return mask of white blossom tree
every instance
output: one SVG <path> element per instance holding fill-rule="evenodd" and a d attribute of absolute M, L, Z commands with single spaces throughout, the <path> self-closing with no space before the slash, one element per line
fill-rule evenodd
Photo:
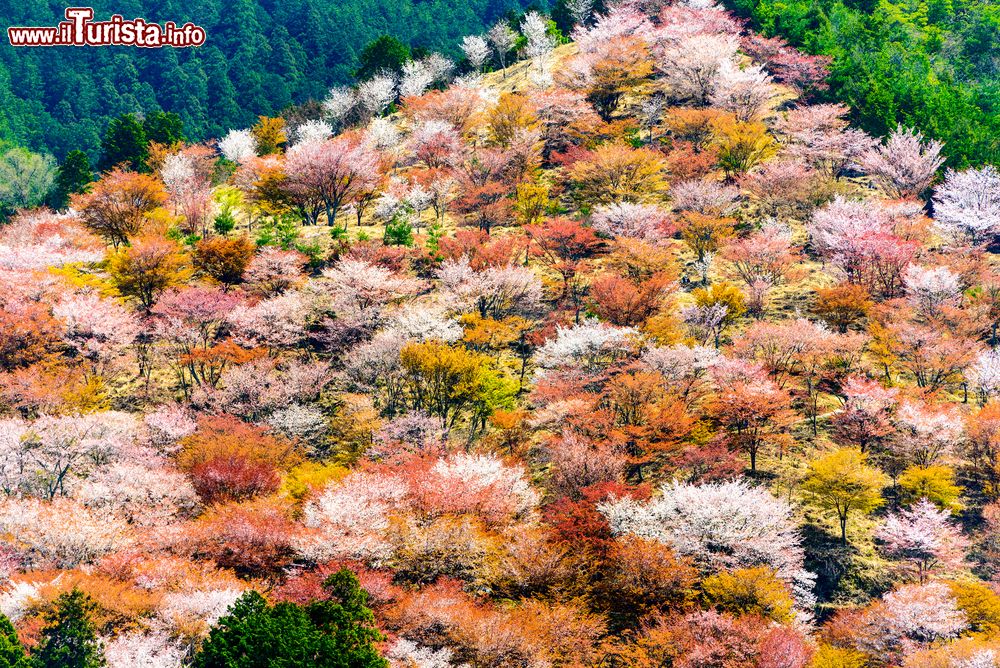
<path fill-rule="evenodd" d="M 481 71 L 490 56 L 490 47 L 485 37 L 473 35 L 463 37 L 461 45 L 462 51 L 473 70 L 477 72 Z"/>
<path fill-rule="evenodd" d="M 512 29 L 506 21 L 502 20 L 494 25 L 487 33 L 487 38 L 496 53 L 502 69 L 506 70 L 507 59 L 508 55 L 518 41 L 518 33 Z"/>
<path fill-rule="evenodd" d="M 926 141 L 923 135 L 915 130 L 904 130 L 900 125 L 884 142 L 867 151 L 861 155 L 859 161 L 863 170 L 870 174 L 886 193 L 893 197 L 917 197 L 927 189 L 944 160 L 941 154 L 943 144 L 934 140 Z"/>
<path fill-rule="evenodd" d="M 959 276 L 946 267 L 942 266 L 932 267 L 923 267 L 911 264 L 903 274 L 903 281 L 907 296 L 920 313 L 928 317 L 933 317 L 939 314 L 942 307 L 948 305 L 955 306 L 961 294 L 962 288 Z"/>
<path fill-rule="evenodd" d="M 760 119 L 771 110 L 777 94 L 772 78 L 761 66 L 753 65 L 742 68 L 729 59 L 722 61 L 709 99 L 713 105 L 732 112 L 740 122 Z"/>
<path fill-rule="evenodd" d="M 218 146 L 220 151 L 226 159 L 238 164 L 242 164 L 257 155 L 257 142 L 250 130 L 245 129 L 241 130 L 230 130 L 225 137 L 218 142 Z"/>
<path fill-rule="evenodd" d="M 773 496 L 765 489 L 739 481 L 699 485 L 674 483 L 662 486 L 659 496 L 645 503 L 628 498 L 610 500 L 598 506 L 599 511 L 606 516 L 615 534 L 632 534 L 665 543 L 681 555 L 690 556 L 703 571 L 709 573 L 764 565 L 771 568 L 794 588 L 798 600 L 803 604 L 811 600 L 811 588 L 814 576 L 805 570 L 803 564 L 804 555 L 792 510 L 788 503 Z"/>
<path fill-rule="evenodd" d="M 984 243 L 1000 230 L 1000 172 L 991 164 L 981 168 L 959 171 L 948 170 L 943 183 L 936 188 L 933 201 L 935 222 L 937 226 L 952 237 L 968 240 L 973 246 Z"/>
<path fill-rule="evenodd" d="M 556 368 L 574 366 L 590 370 L 604 367 L 630 354 L 637 332 L 632 327 L 617 327 L 592 319 L 570 327 L 557 327 L 555 338 L 549 340 L 536 353 L 535 362 L 544 368 Z"/>
<path fill-rule="evenodd" d="M 689 100 L 695 103 L 706 103 L 716 87 L 720 69 L 724 63 L 732 60 L 738 49 L 738 40 L 731 35 L 696 34 L 684 38 L 664 48 L 659 57 L 658 66 L 663 75 L 663 81 L 666 93 L 670 98 L 681 101 Z"/>

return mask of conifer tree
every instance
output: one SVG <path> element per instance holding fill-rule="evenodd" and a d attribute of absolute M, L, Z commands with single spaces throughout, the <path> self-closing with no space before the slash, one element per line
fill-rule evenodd
<path fill-rule="evenodd" d="M 39 647 L 31 656 L 31 668 L 100 668 L 106 665 L 91 617 L 97 606 L 88 595 L 76 588 L 71 591 L 61 594 L 56 600 L 54 606 L 44 615 L 45 625 Z"/>

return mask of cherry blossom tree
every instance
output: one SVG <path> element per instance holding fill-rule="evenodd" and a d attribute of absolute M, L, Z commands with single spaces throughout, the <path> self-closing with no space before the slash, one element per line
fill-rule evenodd
<path fill-rule="evenodd" d="M 731 60 L 724 60 L 719 68 L 710 97 L 711 103 L 715 106 L 733 113 L 739 121 L 749 121 L 758 120 L 769 111 L 777 94 L 770 76 L 759 66 L 749 66 L 741 69 Z"/>
<path fill-rule="evenodd" d="M 226 159 L 238 164 L 242 164 L 257 156 L 257 141 L 249 129 L 242 130 L 230 130 L 228 134 L 218 142 L 218 147 L 220 151 Z"/>
<path fill-rule="evenodd" d="M 74 350 L 80 357 L 96 362 L 106 362 L 121 354 L 140 334 L 141 326 L 134 314 L 110 299 L 103 299 L 94 293 L 69 294 L 53 307 L 53 314 L 65 324 L 63 336 L 64 342 Z"/>
<path fill-rule="evenodd" d="M 305 142 L 322 141 L 330 138 L 333 134 L 333 127 L 325 121 L 318 119 L 312 119 L 306 121 L 295 128 L 294 133 L 296 143 Z"/>
<path fill-rule="evenodd" d="M 305 256 L 295 251 L 283 251 L 273 247 L 264 247 L 251 260 L 244 274 L 244 280 L 251 291 L 267 297 L 275 296 L 294 286 L 304 278 L 302 270 L 306 262 Z"/>
<path fill-rule="evenodd" d="M 265 299 L 253 305 L 240 305 L 233 309 L 227 319 L 234 329 L 235 340 L 251 346 L 260 345 L 275 348 L 294 345 L 302 340 L 305 335 L 306 321 L 311 311 L 309 301 L 301 292 L 288 291 L 280 295 Z"/>
<path fill-rule="evenodd" d="M 670 193 L 671 203 L 674 209 L 681 211 L 691 211 L 708 216 L 725 216 L 731 214 L 740 194 L 738 189 L 732 186 L 705 179 L 688 179 L 673 184 Z"/>
<path fill-rule="evenodd" d="M 502 20 L 496 23 L 487 33 L 487 37 L 496 54 L 501 66 L 501 69 L 506 70 L 507 56 L 514 47 L 519 36 L 517 32 L 513 30 L 506 21 Z"/>
<path fill-rule="evenodd" d="M 360 83 L 357 88 L 357 98 L 359 103 L 367 112 L 369 116 L 379 116 L 393 103 L 398 94 L 398 81 L 395 73 L 381 72 Z"/>
<path fill-rule="evenodd" d="M 463 37 L 461 45 L 462 51 L 473 70 L 479 72 L 490 57 L 490 47 L 485 37 L 481 36 L 468 35 Z"/>
<path fill-rule="evenodd" d="M 79 416 L 43 416 L 29 424 L 7 421 L 4 426 L 5 436 L 3 443 L 4 472 L 7 478 L 3 486 L 11 494 L 26 494 L 48 500 L 69 494 L 77 480 L 88 475 L 104 464 L 117 458 L 131 442 L 134 428 L 133 420 L 126 413 L 103 412 Z"/>
<path fill-rule="evenodd" d="M 537 59 L 545 57 L 555 46 L 554 40 L 548 33 L 548 20 L 538 12 L 532 11 L 523 16 L 520 27 L 521 32 L 525 39 L 524 54 L 528 59 Z"/>
<path fill-rule="evenodd" d="M 203 237 L 208 236 L 208 225 L 212 204 L 212 172 L 214 168 L 214 155 L 209 148 L 201 146 L 193 146 L 168 154 L 164 159 L 160 169 L 160 175 L 173 203 L 175 212 L 185 216 L 184 227 L 189 233 L 200 232 Z"/>
<path fill-rule="evenodd" d="M 286 169 L 289 175 L 289 187 L 294 190 L 313 193 L 323 200 L 326 210 L 328 225 L 334 226 L 339 208 L 364 192 L 374 189 L 380 178 L 379 155 L 363 144 L 354 142 L 349 137 L 339 137 L 334 139 L 296 144 L 288 151 Z"/>
<path fill-rule="evenodd" d="M 961 171 L 948 170 L 943 183 L 936 188 L 933 201 L 935 221 L 938 227 L 951 236 L 967 240 L 974 245 L 985 243 L 1000 230 L 1000 174 L 994 166 L 988 165 L 981 168 Z"/>
<path fill-rule="evenodd" d="M 544 368 L 558 368 L 562 366 L 580 366 L 585 369 L 595 369 L 604 367 L 628 355 L 636 332 L 632 327 L 615 327 L 593 320 L 589 320 L 569 328 L 557 327 L 556 336 L 544 344 L 536 353 L 535 361 Z"/>
<path fill-rule="evenodd" d="M 832 418 L 836 438 L 845 445 L 852 444 L 857 445 L 864 454 L 893 434 L 895 430 L 892 420 L 898 401 L 896 388 L 886 389 L 877 382 L 852 375 L 843 383 L 842 392 L 845 398 L 845 407 Z"/>
<path fill-rule="evenodd" d="M 463 151 L 464 145 L 456 129 L 448 121 L 436 120 L 428 120 L 418 124 L 408 138 L 407 145 L 417 159 L 424 162 L 429 168 L 437 168 L 449 166 L 455 163 Z"/>
<path fill-rule="evenodd" d="M 343 125 L 346 120 L 358 103 L 358 94 L 355 89 L 347 87 L 333 87 L 328 93 L 322 104 L 324 116 L 337 126 Z"/>
<path fill-rule="evenodd" d="M 683 101 L 689 100 L 697 104 L 705 104 L 716 87 L 720 70 L 724 63 L 731 61 L 738 49 L 738 39 L 728 35 L 704 34 L 694 34 L 680 39 L 677 43 L 666 46 L 659 55 L 657 66 L 662 73 L 667 95 L 676 100 Z"/>
<path fill-rule="evenodd" d="M 780 284 L 784 279 L 791 266 L 795 262 L 796 256 L 792 246 L 790 229 L 776 224 L 766 224 L 759 230 L 753 232 L 748 236 L 734 240 L 723 248 L 721 256 L 731 263 L 735 272 L 749 287 L 762 280 L 772 286 Z"/>
<path fill-rule="evenodd" d="M 919 247 L 917 243 L 897 235 L 896 229 L 906 224 L 911 218 L 906 210 L 899 212 L 883 205 L 847 200 L 839 197 L 815 212 L 808 227 L 815 251 L 835 264 L 846 276 L 849 282 L 863 285 L 873 294 L 896 296 L 902 288 L 902 274 L 915 258 Z"/>
<path fill-rule="evenodd" d="M 873 148 L 874 140 L 860 130 L 849 128 L 845 117 L 849 110 L 846 106 L 834 104 L 820 104 L 795 107 L 778 120 L 778 129 L 789 139 L 784 149 L 790 156 L 803 160 L 826 174 L 835 175 L 851 163 L 857 161 L 864 152 Z"/>
<path fill-rule="evenodd" d="M 933 582 L 920 585 L 906 585 L 884 595 L 885 611 L 884 624 L 887 631 L 904 644 L 927 643 L 956 636 L 967 627 L 967 618 L 958 608 L 947 584 Z"/>
<path fill-rule="evenodd" d="M 494 455 L 458 453 L 436 460 L 426 470 L 420 465 L 418 477 L 410 477 L 410 494 L 417 508 L 431 515 L 447 513 L 475 513 L 492 524 L 527 518 L 538 507 L 539 495 L 529 483 L 524 470 L 520 466 L 506 464 Z"/>
<path fill-rule="evenodd" d="M 790 46 L 781 37 L 768 37 L 755 33 L 751 33 L 743 37 L 740 48 L 757 62 L 762 63 L 776 80 L 793 87 L 807 94 L 817 90 L 824 90 L 828 87 L 825 80 L 829 73 L 828 67 L 831 61 L 829 56 L 808 55 Z"/>
<path fill-rule="evenodd" d="M 609 236 L 616 237 L 620 236 L 632 239 L 642 239 L 652 241 L 658 241 L 668 236 L 672 227 L 668 213 L 662 208 L 652 204 L 641 204 L 625 202 L 599 206 L 592 215 L 591 224 L 594 229 Z"/>
<path fill-rule="evenodd" d="M 891 556 L 906 562 L 920 584 L 926 584 L 932 572 L 939 569 L 949 573 L 962 568 L 968 542 L 950 520 L 950 512 L 939 509 L 926 499 L 922 499 L 909 509 L 904 509 L 888 517 L 875 534 L 884 544 L 886 552 Z"/>
<path fill-rule="evenodd" d="M 174 404 L 163 404 L 147 413 L 143 418 L 143 425 L 145 429 L 145 440 L 150 446 L 168 454 L 175 451 L 180 440 L 194 433 L 197 428 L 197 423 L 189 410 L 182 406 Z"/>
<path fill-rule="evenodd" d="M 62 498 L 48 502 L 31 498 L 16 499 L 12 497 L 0 502 L 0 528 L 22 556 L 25 562 L 37 568 L 73 568 L 81 564 L 91 563 L 116 550 L 129 547 L 134 537 L 126 521 L 102 511 L 91 511 L 75 500 Z"/>
<path fill-rule="evenodd" d="M 978 358 L 971 366 L 967 372 L 967 377 L 971 386 L 975 388 L 978 397 L 981 404 L 985 405 L 991 398 L 1000 394 L 1000 356 L 995 349 L 981 352 Z"/>
<path fill-rule="evenodd" d="M 903 281 L 907 296 L 920 313 L 929 318 L 933 318 L 939 314 L 943 306 L 954 306 L 957 302 L 961 293 L 960 277 L 945 266 L 939 266 L 931 268 L 910 265 L 903 274 Z"/>
<path fill-rule="evenodd" d="M 104 641 L 104 656 L 110 668 L 133 668 L 140 665 L 146 668 L 182 668 L 186 652 L 184 647 L 170 639 L 167 634 L 158 632 L 147 633 L 132 632 L 120 634 L 110 641 Z"/>
<path fill-rule="evenodd" d="M 304 522 L 306 527 L 316 530 L 316 536 L 303 536 L 298 550 L 316 559 L 328 559 L 335 556 L 368 559 L 385 559 L 390 555 L 391 547 L 383 534 L 389 527 L 390 513 L 407 508 L 408 485 L 397 477 L 360 472 L 355 472 L 342 481 L 330 485 L 304 508 Z"/>
<path fill-rule="evenodd" d="M 859 161 L 863 170 L 870 174 L 886 193 L 893 197 L 917 197 L 929 187 L 938 169 L 945 160 L 940 154 L 944 144 L 933 140 L 925 142 L 922 134 L 915 130 L 905 130 L 900 126 L 886 139 L 885 143 L 866 151 L 861 155 Z"/>
<path fill-rule="evenodd" d="M 400 97 L 418 96 L 424 93 L 434 82 L 435 78 L 435 74 L 424 60 L 410 60 L 403 65 L 399 86 L 399 93 Z"/>
<path fill-rule="evenodd" d="M 691 557 L 703 572 L 710 573 L 765 564 L 774 569 L 778 576 L 793 586 L 800 604 L 810 601 L 813 576 L 804 569 L 801 539 L 795 527 L 791 507 L 785 502 L 774 497 L 765 489 L 741 481 L 698 485 L 672 483 L 661 487 L 659 496 L 645 504 L 628 498 L 608 500 L 597 507 L 607 517 L 614 534 L 632 534 L 666 543 L 678 554 Z"/>
<path fill-rule="evenodd" d="M 903 401 L 896 413 L 895 422 L 899 433 L 893 444 L 893 450 L 911 462 L 921 466 L 928 466 L 935 463 L 953 450 L 963 435 L 963 423 L 957 412 L 948 405 L 935 406 L 911 401 Z"/>

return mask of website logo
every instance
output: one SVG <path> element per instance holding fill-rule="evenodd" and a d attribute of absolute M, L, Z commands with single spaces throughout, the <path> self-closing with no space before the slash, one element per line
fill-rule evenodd
<path fill-rule="evenodd" d="M 71 7 L 65 9 L 65 19 L 56 26 L 42 27 L 9 27 L 7 31 L 9 42 L 13 47 L 44 46 L 132 46 L 146 48 L 174 47 L 179 48 L 202 46 L 206 39 L 206 30 L 190 22 L 180 26 L 170 20 L 162 25 L 139 18 L 125 20 L 121 15 L 112 15 L 108 21 L 93 21 L 95 11 L 89 7 Z"/>

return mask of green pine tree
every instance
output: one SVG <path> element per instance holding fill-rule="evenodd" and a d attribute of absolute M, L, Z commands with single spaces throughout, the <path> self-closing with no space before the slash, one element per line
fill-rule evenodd
<path fill-rule="evenodd" d="M 374 668 L 387 668 L 388 664 L 378 653 L 374 644 L 383 638 L 375 627 L 372 612 L 366 607 L 367 595 L 352 572 L 344 569 L 326 579 L 324 585 L 328 598 L 302 606 L 284 601 L 271 607 L 258 592 L 250 591 L 241 596 L 213 630 L 194 659 L 195 668 Z"/>
<path fill-rule="evenodd" d="M 28 668 L 28 664 L 24 650 L 18 638 L 15 628 L 7 617 L 0 613 L 0 668 Z"/>
<path fill-rule="evenodd" d="M 102 154 L 99 164 L 99 168 L 104 171 L 123 164 L 132 169 L 137 171 L 145 168 L 145 161 L 148 156 L 148 141 L 143 124 L 135 114 L 127 113 L 111 120 L 101 143 Z"/>
<path fill-rule="evenodd" d="M 171 112 L 154 112 L 146 116 L 143 122 L 143 129 L 147 141 L 153 141 L 170 146 L 185 140 L 183 122 L 178 114 Z"/>
<path fill-rule="evenodd" d="M 360 56 L 360 65 L 355 74 L 360 81 L 370 78 L 382 70 L 399 71 L 405 63 L 411 59 L 411 53 L 409 47 L 396 38 L 389 35 L 382 35 L 367 45 Z"/>
<path fill-rule="evenodd" d="M 43 616 L 46 624 L 42 632 L 42 638 L 37 649 L 31 656 L 31 668 L 100 668 L 106 665 L 91 617 L 97 606 L 88 595 L 77 589 L 61 594 L 56 600 L 54 606 Z"/>
<path fill-rule="evenodd" d="M 87 154 L 77 149 L 67 154 L 66 158 L 58 168 L 52 200 L 53 207 L 59 209 L 64 208 L 67 204 L 71 194 L 84 192 L 93 180 L 93 170 Z"/>

